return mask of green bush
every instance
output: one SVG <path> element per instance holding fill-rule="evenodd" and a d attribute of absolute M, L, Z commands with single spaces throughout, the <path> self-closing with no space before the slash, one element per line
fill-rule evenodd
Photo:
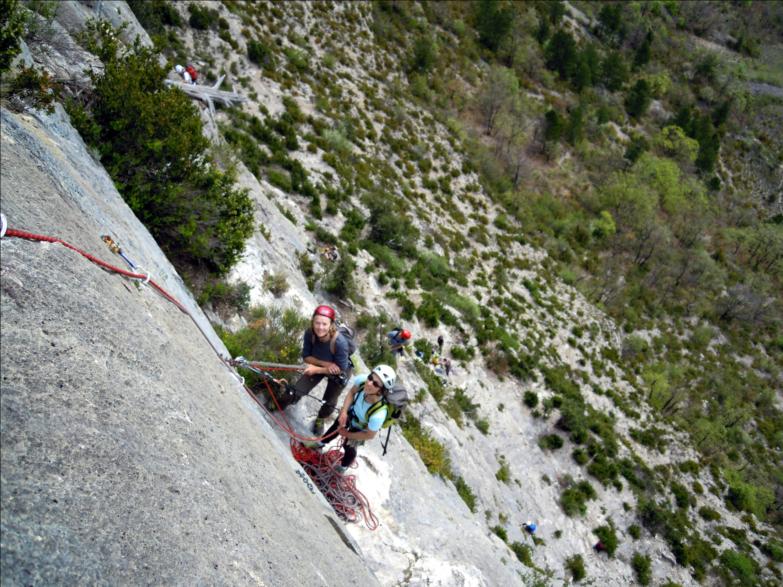
<path fill-rule="evenodd" d="M 328 292 L 342 299 L 351 300 L 355 300 L 358 294 L 357 286 L 354 276 L 356 266 L 348 253 L 344 251 L 341 251 L 339 260 L 335 263 L 333 268 L 324 281 L 324 289 Z"/>
<path fill-rule="evenodd" d="M 681 484 L 677 482 L 672 482 L 670 487 L 676 501 L 676 503 L 679 508 L 685 509 L 689 508 L 691 497 L 686 487 Z"/>
<path fill-rule="evenodd" d="M 762 544 L 761 549 L 768 557 L 774 561 L 779 563 L 783 562 L 783 543 L 774 540 L 770 540 L 769 542 Z"/>
<path fill-rule="evenodd" d="M 248 284 L 241 282 L 234 284 L 230 284 L 222 280 L 211 280 L 199 289 L 197 296 L 198 303 L 202 306 L 208 303 L 212 305 L 216 312 L 222 316 L 236 312 L 240 313 L 245 311 L 248 307 L 250 299 L 250 288 Z"/>
<path fill-rule="evenodd" d="M 589 461 L 589 457 L 588 452 L 581 448 L 576 448 L 572 453 L 572 457 L 575 462 L 580 465 L 584 465 Z"/>
<path fill-rule="evenodd" d="M 414 365 L 418 374 L 427 386 L 429 393 L 438 403 L 442 402 L 446 394 L 446 389 L 443 383 L 430 367 L 419 361 L 415 361 Z"/>
<path fill-rule="evenodd" d="M 250 61 L 264 68 L 273 68 L 275 64 L 274 55 L 267 45 L 257 40 L 251 40 L 247 42 L 247 56 Z"/>
<path fill-rule="evenodd" d="M 582 481 L 572 486 L 567 488 L 561 493 L 560 504 L 565 514 L 571 517 L 577 515 L 584 516 L 587 511 L 586 501 L 597 498 L 594 488 L 586 481 Z"/>
<path fill-rule="evenodd" d="M 159 34 L 165 31 L 165 26 L 182 27 L 182 20 L 176 8 L 169 2 L 165 0 L 128 0 L 128 5 L 131 9 L 141 25 L 150 35 Z"/>
<path fill-rule="evenodd" d="M 536 392 L 532 391 L 525 391 L 523 401 L 525 405 L 532 409 L 538 405 L 538 396 Z"/>
<path fill-rule="evenodd" d="M 574 582 L 578 582 L 586 577 L 586 572 L 582 556 L 577 554 L 570 557 L 565 561 L 565 568 L 571 575 Z"/>
<path fill-rule="evenodd" d="M 163 82 L 167 74 L 154 52 L 137 44 L 132 49 L 119 53 L 113 30 L 97 25 L 93 30 L 91 45 L 106 64 L 103 73 L 90 73 L 94 89 L 86 108 L 72 101 L 68 108 L 72 120 L 86 142 L 98 149 L 102 161 L 122 196 L 168 254 L 175 260 L 191 266 L 202 267 L 219 274 L 225 273 L 238 260 L 253 229 L 253 207 L 246 190 L 235 189 L 233 174 L 219 172 L 212 164 L 208 152 L 209 141 L 203 136 L 201 119 L 191 100 L 178 90 L 166 88 Z"/>
<path fill-rule="evenodd" d="M 538 443 L 539 447 L 545 450 L 555 450 L 563 447 L 564 442 L 562 437 L 556 434 L 550 434 L 548 435 L 544 435 L 540 437 Z"/>
<path fill-rule="evenodd" d="M 594 533 L 603 544 L 606 549 L 608 556 L 612 557 L 616 551 L 618 544 L 618 539 L 613 524 L 603 525 L 593 530 Z"/>
<path fill-rule="evenodd" d="M 279 298 L 288 291 L 289 285 L 285 273 L 265 273 L 263 281 L 264 287 L 271 292 L 274 296 Z"/>
<path fill-rule="evenodd" d="M 507 531 L 503 526 L 497 525 L 491 528 L 492 532 L 498 536 L 503 542 L 507 542 L 508 538 Z"/>
<path fill-rule="evenodd" d="M 463 347 L 456 345 L 450 348 L 450 353 L 452 358 L 461 361 L 468 361 L 472 359 L 475 355 L 475 350 L 471 347 Z"/>
<path fill-rule="evenodd" d="M 751 587 L 760 584 L 758 574 L 758 566 L 754 559 L 746 555 L 739 552 L 726 550 L 720 556 L 722 574 L 728 579 L 732 579 L 738 582 L 739 585 Z M 731 577 L 727 574 L 731 572 Z"/>
<path fill-rule="evenodd" d="M 455 485 L 459 495 L 469 508 L 471 512 L 476 513 L 476 497 L 469 485 L 465 481 L 460 475 L 455 480 Z"/>
<path fill-rule="evenodd" d="M 640 584 L 645 586 L 650 584 L 652 577 L 651 560 L 649 556 L 636 552 L 634 552 L 632 559 L 632 566 L 635 572 L 637 580 Z"/>
<path fill-rule="evenodd" d="M 635 540 L 638 540 L 641 536 L 641 529 L 637 524 L 633 524 L 628 527 L 628 532 L 631 537 Z"/>
<path fill-rule="evenodd" d="M 405 438 L 418 453 L 428 471 L 432 474 L 436 474 L 446 478 L 453 478 L 450 459 L 444 446 L 436 440 L 423 428 L 418 420 L 408 413 L 402 421 L 401 426 Z"/>
<path fill-rule="evenodd" d="M 707 506 L 702 506 L 698 511 L 700 517 L 706 521 L 716 521 L 721 519 L 720 513 L 713 509 Z"/>
<path fill-rule="evenodd" d="M 533 568 L 534 564 L 532 558 L 532 552 L 530 546 L 523 544 L 519 542 L 513 542 L 510 546 L 512 551 L 520 562 L 526 566 Z"/>
<path fill-rule="evenodd" d="M 496 479 L 501 482 L 508 484 L 511 479 L 510 470 L 504 458 L 501 455 L 500 459 L 500 466 L 498 470 L 495 475 Z"/>
<path fill-rule="evenodd" d="M 27 18 L 18 0 L 0 0 L 0 73 L 6 72 L 9 68 L 13 60 L 20 51 L 19 42 L 24 34 Z"/>
<path fill-rule="evenodd" d="M 295 364 L 301 363 L 302 334 L 309 325 L 309 318 L 300 316 L 295 310 L 289 309 L 284 311 L 278 308 L 255 307 L 251 310 L 248 317 L 248 326 L 235 332 L 217 330 L 231 357 L 243 356 L 251 360 L 268 361 Z M 253 372 L 243 372 L 248 381 L 248 385 L 253 388 L 259 381 Z"/>
<path fill-rule="evenodd" d="M 201 6 L 197 4 L 188 4 L 188 11 L 190 12 L 189 23 L 192 28 L 199 30 L 206 30 L 216 28 L 219 18 L 219 14 L 217 10 Z"/>

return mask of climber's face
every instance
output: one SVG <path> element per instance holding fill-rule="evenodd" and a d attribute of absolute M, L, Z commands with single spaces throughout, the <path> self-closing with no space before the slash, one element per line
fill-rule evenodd
<path fill-rule="evenodd" d="M 312 321 L 312 327 L 314 332 L 318 338 L 326 338 L 329 333 L 329 329 L 331 325 L 331 320 L 324 316 L 316 315 Z"/>

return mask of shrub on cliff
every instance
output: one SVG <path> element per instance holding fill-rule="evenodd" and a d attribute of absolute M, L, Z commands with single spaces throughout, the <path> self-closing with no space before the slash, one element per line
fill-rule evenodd
<path fill-rule="evenodd" d="M 182 92 L 164 86 L 167 69 L 160 65 L 154 52 L 137 44 L 130 49 L 120 50 L 114 31 L 103 22 L 92 26 L 86 43 L 105 63 L 104 73 L 92 73 L 93 91 L 84 103 L 69 102 L 68 108 L 73 123 L 86 141 L 97 149 L 102 161 L 124 199 L 150 230 L 165 251 L 176 260 L 219 274 L 225 273 L 238 259 L 253 228 L 252 205 L 246 191 L 235 188 L 233 174 L 220 172 L 213 164 L 208 150 L 209 142 L 202 132 L 202 125 L 197 109 Z"/>

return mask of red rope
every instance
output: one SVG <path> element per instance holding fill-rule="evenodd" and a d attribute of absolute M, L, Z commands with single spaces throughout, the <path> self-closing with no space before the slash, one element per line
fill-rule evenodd
<path fill-rule="evenodd" d="M 349 522 L 358 522 L 363 519 L 368 529 L 373 532 L 380 525 L 377 518 L 371 511 L 369 502 L 362 492 L 357 489 L 355 476 L 337 473 L 336 467 L 342 457 L 342 451 L 338 449 L 333 449 L 323 453 L 311 448 L 307 447 L 292 439 L 291 448 L 294 458 L 298 461 L 339 516 Z"/>
<path fill-rule="evenodd" d="M 58 243 L 78 253 L 94 263 L 106 269 L 127 277 L 147 281 L 149 276 L 144 274 L 134 273 L 108 263 L 84 251 L 57 237 L 47 236 L 9 228 L 6 232 L 5 236 L 45 242 Z M 177 300 L 157 283 L 153 280 L 149 279 L 149 283 L 162 295 L 184 313 L 190 315 L 190 312 Z"/>

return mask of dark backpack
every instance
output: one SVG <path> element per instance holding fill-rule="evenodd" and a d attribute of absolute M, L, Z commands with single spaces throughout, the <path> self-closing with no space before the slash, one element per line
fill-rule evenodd
<path fill-rule="evenodd" d="M 332 338 L 330 342 L 330 352 L 334 355 L 336 351 L 336 341 L 339 336 L 341 336 L 347 341 L 348 355 L 349 359 L 357 351 L 357 345 L 355 339 L 355 331 L 347 325 L 343 323 L 338 323 L 336 333 Z M 316 344 L 317 340 L 314 332 L 312 335 L 312 344 Z"/>
<path fill-rule="evenodd" d="M 384 392 L 382 399 L 369 408 L 367 415 L 368 420 L 374 414 L 379 411 L 382 407 L 387 406 L 387 413 L 382 428 L 388 428 L 386 440 L 382 442 L 383 452 L 383 457 L 386 454 L 390 436 L 392 424 L 396 423 L 402 416 L 405 408 L 409 400 L 408 391 L 400 384 L 395 384 L 391 390 Z"/>
<path fill-rule="evenodd" d="M 348 355 L 349 357 L 355 353 L 357 349 L 357 345 L 355 339 L 355 331 L 347 325 L 343 323 L 337 323 L 337 331 L 330 341 L 330 350 L 333 355 L 336 351 L 336 341 L 339 335 L 341 336 L 346 340 L 348 349 Z M 315 335 L 313 335 L 313 343 L 315 343 Z"/>

